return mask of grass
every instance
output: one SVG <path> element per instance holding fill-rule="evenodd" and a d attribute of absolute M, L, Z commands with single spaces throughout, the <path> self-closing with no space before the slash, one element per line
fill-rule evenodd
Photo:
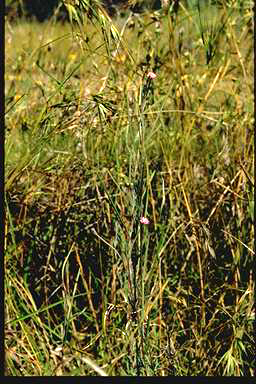
<path fill-rule="evenodd" d="M 253 21 L 251 2 L 223 2 L 220 7 L 209 5 L 201 8 L 181 1 L 178 13 L 161 11 L 132 15 L 127 11 L 113 20 L 116 29 L 104 13 L 94 23 L 81 19 L 80 23 L 60 24 L 53 19 L 41 24 L 19 20 L 14 24 L 6 23 L 6 43 L 5 232 L 5 374 L 9 376 L 95 375 L 164 376 L 202 375 L 253 376 L 255 368 L 253 335 L 254 309 L 253 241 L 254 237 L 253 219 L 254 159 L 253 128 L 253 63 L 252 59 Z M 157 75 L 153 80 L 146 76 L 151 70 Z M 148 218 L 149 224 L 140 223 L 142 217 Z"/>

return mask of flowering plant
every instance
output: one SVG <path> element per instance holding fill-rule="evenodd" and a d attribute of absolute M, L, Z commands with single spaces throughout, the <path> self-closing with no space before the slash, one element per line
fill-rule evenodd
<path fill-rule="evenodd" d="M 146 217 L 141 217 L 140 222 L 140 223 L 148 225 L 150 222 Z"/>

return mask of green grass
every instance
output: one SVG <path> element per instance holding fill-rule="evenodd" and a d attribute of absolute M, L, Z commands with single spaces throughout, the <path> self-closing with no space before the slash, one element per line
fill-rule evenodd
<path fill-rule="evenodd" d="M 143 375 L 205 375 L 252 376 L 255 371 L 253 333 L 254 310 L 253 249 L 253 186 L 254 174 L 253 114 L 252 3 L 236 1 L 200 8 L 181 1 L 178 13 L 148 12 L 135 16 L 126 13 L 113 21 L 117 30 L 105 14 L 87 25 L 59 24 L 53 20 L 40 24 L 19 20 L 14 24 L 6 23 L 6 71 L 5 216 L 5 341 L 6 357 L 5 374 L 10 376 L 37 375 Z M 151 220 L 149 225 L 139 223 L 142 216 Z M 146 78 L 150 70 L 157 74 L 154 80 Z"/>

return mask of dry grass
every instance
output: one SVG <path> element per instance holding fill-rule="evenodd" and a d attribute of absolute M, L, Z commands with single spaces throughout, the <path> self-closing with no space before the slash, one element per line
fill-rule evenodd
<path fill-rule="evenodd" d="M 177 14 L 162 12 L 128 15 L 115 19 L 116 30 L 104 14 L 85 28 L 69 24 L 60 25 L 51 21 L 40 25 L 19 21 L 15 24 L 6 23 L 6 80 L 5 205 L 6 209 L 5 270 L 5 322 L 6 376 L 38 375 L 209 375 L 252 376 L 255 368 L 253 334 L 254 309 L 253 248 L 254 233 L 253 222 L 253 113 L 252 4 L 233 1 L 231 8 L 224 0 L 221 7 L 211 6 L 199 10 L 182 1 Z M 152 70 L 158 75 L 151 81 L 145 75 Z M 150 220 L 149 226 L 139 223 L 143 215 Z"/>

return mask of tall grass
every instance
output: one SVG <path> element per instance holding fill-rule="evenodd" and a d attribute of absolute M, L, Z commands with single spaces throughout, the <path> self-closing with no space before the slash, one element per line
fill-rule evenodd
<path fill-rule="evenodd" d="M 6 355 L 5 374 L 13 376 L 33 375 L 207 375 L 252 376 L 255 368 L 253 334 L 254 309 L 253 242 L 254 235 L 253 220 L 253 115 L 252 2 L 224 1 L 218 6 L 207 2 L 179 2 L 179 7 L 133 15 L 126 9 L 112 21 L 100 5 L 87 9 L 89 2 L 67 3 L 72 23 L 60 25 L 54 20 L 41 24 L 18 21 L 14 24 L 6 23 L 6 80 L 5 207 L 5 342 Z"/>

